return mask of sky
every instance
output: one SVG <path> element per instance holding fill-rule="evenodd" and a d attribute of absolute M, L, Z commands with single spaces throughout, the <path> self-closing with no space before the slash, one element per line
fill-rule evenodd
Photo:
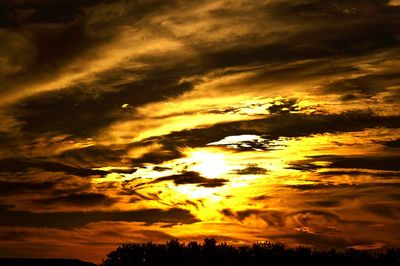
<path fill-rule="evenodd" d="M 281 242 L 290 247 L 303 246 L 320 249 L 342 249 L 377 250 L 400 245 L 400 1 L 370 0 L 236 0 L 206 1 L 116 0 L 0 0 L 0 257 L 50 257 L 77 258 L 97 262 L 123 242 L 164 242 L 173 238 L 186 242 L 212 237 L 228 244 L 238 245 L 260 241 Z"/>

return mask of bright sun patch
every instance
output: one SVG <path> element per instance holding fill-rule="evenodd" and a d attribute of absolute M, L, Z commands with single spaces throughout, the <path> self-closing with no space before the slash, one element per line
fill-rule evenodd
<path fill-rule="evenodd" d="M 229 172 L 230 168 L 227 162 L 224 154 L 213 149 L 208 150 L 189 150 L 187 153 L 187 162 L 189 166 L 189 170 L 199 172 L 202 176 L 210 178 L 216 178 L 225 174 Z"/>

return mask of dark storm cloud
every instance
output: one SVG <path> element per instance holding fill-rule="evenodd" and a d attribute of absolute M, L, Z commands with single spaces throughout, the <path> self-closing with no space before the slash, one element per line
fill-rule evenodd
<path fill-rule="evenodd" d="M 132 185 L 130 181 L 124 181 L 121 185 L 121 192 L 118 193 L 121 195 L 126 195 L 131 196 L 131 199 L 130 199 L 132 203 L 135 202 L 142 200 L 159 200 L 159 198 L 158 196 L 153 194 L 145 195 L 144 195 L 137 191 L 137 187 L 136 185 Z"/>
<path fill-rule="evenodd" d="M 261 195 L 259 196 L 253 197 L 252 200 L 259 201 L 264 201 L 268 199 L 270 199 L 273 197 L 266 195 Z"/>
<path fill-rule="evenodd" d="M 296 217 L 297 222 L 298 222 L 303 226 L 308 226 L 312 224 L 316 221 L 318 221 L 317 216 L 320 220 L 335 221 L 339 221 L 344 222 L 344 220 L 338 215 L 332 212 L 327 211 L 323 210 L 304 210 L 296 212 L 290 214 L 289 216 Z"/>
<path fill-rule="evenodd" d="M 173 181 L 176 185 L 189 184 L 197 184 L 197 186 L 208 187 L 219 187 L 225 185 L 225 183 L 229 181 L 225 179 L 215 178 L 208 178 L 201 176 L 198 172 L 194 172 L 190 171 L 189 172 L 185 172 L 181 174 L 174 175 L 157 178 L 149 183 L 156 183 L 166 181 Z"/>
<path fill-rule="evenodd" d="M 91 91 L 91 89 L 84 85 L 64 90 L 44 93 L 25 99 L 23 103 L 19 103 L 9 110 L 9 113 L 23 123 L 22 130 L 31 134 L 73 134 L 74 137 L 90 137 L 101 129 L 107 127 L 114 121 L 132 118 L 132 113 L 122 108 L 123 103 L 133 107 L 155 101 L 159 101 L 163 99 L 181 94 L 183 92 L 192 88 L 192 84 L 183 82 L 178 84 L 179 76 L 171 76 L 148 77 L 142 80 L 121 85 L 109 91 L 96 93 Z"/>
<path fill-rule="evenodd" d="M 255 217 L 261 219 L 271 228 L 290 228 L 293 226 L 299 228 L 303 227 L 312 228 L 315 233 L 334 233 L 333 225 L 337 224 L 363 226 L 372 225 L 373 222 L 362 220 L 353 220 L 345 219 L 340 215 L 330 211 L 322 206 L 322 209 L 305 209 L 297 211 L 287 211 L 255 209 L 247 209 L 236 212 L 229 208 L 221 210 L 222 214 L 227 217 L 236 219 L 241 222 L 250 217 Z M 398 213 L 398 206 L 394 205 L 396 216 Z M 328 205 L 331 206 L 337 206 L 336 202 Z M 384 215 L 380 211 L 378 215 Z M 316 205 L 316 207 L 321 207 L 321 205 Z M 325 205 L 326 202 L 322 203 Z"/>
<path fill-rule="evenodd" d="M 77 149 L 71 149 L 61 153 L 57 157 L 58 160 L 73 163 L 81 163 L 88 167 L 92 167 L 93 168 L 97 167 L 101 167 L 105 165 L 112 165 L 119 162 L 127 153 L 126 146 L 108 145 L 110 146 L 98 145 L 91 146 Z M 118 172 L 122 170 L 113 169 L 112 172 Z M 126 171 L 134 172 L 134 169 Z"/>
<path fill-rule="evenodd" d="M 318 175 L 323 176 L 329 177 L 345 175 L 352 176 L 357 176 L 368 175 L 372 177 L 378 178 L 395 179 L 399 176 L 399 173 L 396 171 L 375 172 L 371 172 L 367 169 L 347 170 L 348 171 L 342 170 L 329 170 L 325 169 L 323 172 L 319 172 Z M 304 169 L 307 170 L 316 170 L 316 168 L 314 167 L 309 167 L 314 169 Z"/>
<path fill-rule="evenodd" d="M 399 139 L 387 141 L 377 141 L 377 143 L 379 143 L 387 147 L 392 148 L 400 148 L 400 137 Z"/>
<path fill-rule="evenodd" d="M 0 172 L 16 173 L 21 172 L 25 172 L 31 168 L 37 169 L 41 169 L 48 172 L 64 172 L 70 174 L 84 177 L 88 176 L 97 175 L 104 175 L 108 173 L 107 171 L 95 170 L 67 165 L 58 162 L 54 162 L 37 159 L 37 160 L 32 159 L 14 158 L 5 158 L 0 160 Z"/>
<path fill-rule="evenodd" d="M 239 220 L 243 220 L 252 215 L 258 215 L 263 212 L 260 210 L 256 210 L 250 209 L 248 210 L 244 210 L 236 212 L 236 215 Z"/>
<path fill-rule="evenodd" d="M 265 96 L 291 83 L 314 82 L 316 94 L 330 94 L 343 101 L 376 101 L 379 95 L 387 105 L 400 102 L 399 93 L 393 89 L 388 97 L 383 94 L 400 85 L 398 67 L 387 60 L 399 60 L 400 7 L 388 5 L 388 1 L 362 0 L 317 0 L 246 2 L 228 3 L 169 1 L 156 1 L 0 0 L 0 95 L 23 95 L 0 110 L 16 122 L 0 134 L 0 152 L 8 154 L 37 142 L 42 138 L 66 135 L 65 141 L 75 146 L 85 139 L 96 142 L 100 134 L 107 134 L 107 127 L 117 122 L 146 120 L 153 113 L 138 113 L 137 108 L 147 104 L 172 99 L 192 90 L 211 74 L 223 72 L 219 77 L 251 73 L 251 77 L 240 80 L 241 92 L 252 93 L 253 86 L 265 90 Z M 161 193 L 137 192 L 136 180 L 91 184 L 88 177 L 105 175 L 111 172 L 133 173 L 137 167 L 160 163 L 182 157 L 181 148 L 200 147 L 232 135 L 253 134 L 265 138 L 265 142 L 244 142 L 238 145 L 237 151 L 245 151 L 277 149 L 273 142 L 281 137 L 305 137 L 317 134 L 361 131 L 368 128 L 400 128 L 400 116 L 383 116 L 367 111 L 351 111 L 334 114 L 301 109 L 301 99 L 288 98 L 275 102 L 264 111 L 272 115 L 261 119 L 222 123 L 174 132 L 135 143 L 105 146 L 98 144 L 83 148 L 70 148 L 48 158 L 37 158 L 29 153 L 22 157 L 0 158 L 0 172 L 7 180 L 0 180 L 0 191 L 7 203 L 15 204 L 15 209 L 0 208 L 0 226 L 45 227 L 68 229 L 103 221 L 126 221 L 150 223 L 194 223 L 200 221 L 185 209 L 143 209 L 128 211 L 58 211 L 66 207 L 113 207 L 119 198 L 109 195 L 110 191 L 132 203 L 155 200 L 162 203 Z M 311 209 L 290 212 L 256 209 L 223 209 L 222 214 L 243 224 L 250 218 L 259 218 L 272 228 L 283 229 L 294 219 L 299 227 L 313 227 L 315 234 L 301 233 L 266 237 L 270 239 L 291 239 L 303 244 L 327 247 L 344 247 L 368 242 L 321 236 L 325 233 L 336 233 L 340 230 L 317 223 L 333 223 L 359 225 L 371 225 L 362 221 L 349 221 L 333 211 L 345 205 L 347 197 L 361 198 L 362 194 L 342 195 L 337 191 L 357 192 L 377 187 L 388 192 L 384 199 L 396 202 L 398 185 L 373 183 L 356 185 L 327 183 L 292 185 L 283 187 L 310 197 L 303 202 Z M 320 156 L 293 162 L 292 169 L 303 171 L 325 170 L 317 177 L 329 178 L 333 176 L 366 174 L 375 178 L 397 179 L 400 157 L 385 154 L 378 156 Z M 229 182 L 223 178 L 208 179 L 195 171 L 157 178 L 149 183 L 170 182 L 179 185 L 190 184 L 201 187 L 221 187 Z M 360 208 L 369 214 L 392 220 L 399 218 L 399 208 L 395 203 L 369 201 Z M 46 82 L 69 76 L 72 72 L 85 74 L 81 80 L 48 88 Z M 165 39 L 180 47 L 165 54 L 161 48 L 152 48 L 152 44 Z M 266 170 L 253 164 L 234 173 L 241 175 L 266 174 Z M 138 158 L 129 158 L 129 151 L 153 145 L 162 148 L 148 151 Z M 144 238 L 155 237 L 161 239 L 173 238 L 168 234 L 151 230 L 138 231 Z M 115 63 L 107 52 L 115 48 L 132 51 Z M 17 231 L 1 231 L 0 238 L 22 240 L 27 236 Z M 239 107 L 203 111 L 206 115 L 240 113 Z M 113 64 L 87 75 L 91 63 L 101 66 L 105 63 L 96 59 L 110 59 Z M 398 140 L 380 143 L 386 150 L 398 148 Z M 199 208 L 201 202 L 183 200 L 185 207 Z M 359 66 L 365 62 L 378 65 L 374 71 Z M 269 196 L 254 194 L 252 200 L 265 201 Z M 142 43 L 149 49 L 133 58 Z M 26 93 L 34 85 L 43 85 L 45 89 Z M 209 96 L 223 94 L 210 85 Z M 311 194 L 328 192 L 329 196 L 313 198 Z M 105 166 L 117 167 L 108 171 L 91 169 Z M 230 22 L 244 18 L 245 22 L 233 27 Z M 176 116 L 168 114 L 151 119 L 160 120 Z M 133 132 L 125 139 L 128 143 L 139 132 Z M 232 88 L 226 85 L 222 90 L 227 96 Z M 69 175 L 84 177 L 76 180 L 68 179 Z M 361 170 L 384 170 L 377 174 Z M 38 209 L 57 210 L 53 212 L 37 212 Z M 328 161 L 328 165 L 322 166 L 315 161 Z M 211 36 L 223 28 L 217 39 Z M 55 171 L 64 176 L 54 179 Z M 168 169 L 153 167 L 156 172 Z M 184 115 L 196 114 L 192 109 Z M 40 196 L 31 199 L 33 192 Z M 26 212 L 30 205 L 36 208 Z M 120 36 L 129 35 L 128 41 Z M 255 25 L 245 23 L 255 20 Z M 36 179 L 28 182 L 25 177 Z"/>
<path fill-rule="evenodd" d="M 78 211 L 74 212 L 42 212 L 40 213 L 36 212 L 9 210 L 3 205 L 0 210 L 0 226 L 42 227 L 45 227 L 67 229 L 72 228 L 81 227 L 87 224 L 103 221 L 118 221 L 135 222 L 158 223 L 178 223 L 189 224 L 199 221 L 194 217 L 188 211 L 176 208 L 167 210 L 155 209 L 146 209 L 130 211 L 98 211 L 82 212 Z"/>
<path fill-rule="evenodd" d="M 56 183 L 51 181 L 39 182 L 30 182 L 10 181 L 0 180 L 0 193 L 2 196 L 7 195 L 12 195 L 30 192 L 34 192 L 36 193 L 40 191 L 42 192 L 44 191 L 48 191 L 54 189 L 56 185 Z"/>
<path fill-rule="evenodd" d="M 286 218 L 287 215 L 283 212 L 271 210 L 253 210 L 253 209 L 238 211 L 236 213 L 229 209 L 225 209 L 221 211 L 225 216 L 238 219 L 240 221 L 242 221 L 249 217 L 253 215 L 258 217 L 265 221 L 269 227 L 284 227 L 286 223 Z"/>
<path fill-rule="evenodd" d="M 256 165 L 250 165 L 245 168 L 241 169 L 235 171 L 236 174 L 243 175 L 260 175 L 265 174 L 267 173 L 267 169 L 260 167 L 259 167 Z"/>
<path fill-rule="evenodd" d="M 324 155 L 320 156 L 311 156 L 311 159 L 300 162 L 294 162 L 291 168 L 298 170 L 313 170 L 329 168 L 359 169 L 381 170 L 392 171 L 400 171 L 400 166 L 398 162 L 400 161 L 400 156 L 395 155 L 391 156 L 384 155 L 376 156 L 371 155 L 359 156 L 353 156 Z M 323 161 L 328 162 L 328 166 L 319 166 L 313 163 L 317 161 Z M 352 174 L 352 172 L 348 172 L 348 174 Z M 389 174 L 395 175 L 397 174 L 390 173 Z"/>
<path fill-rule="evenodd" d="M 278 211 L 266 211 L 262 213 L 261 218 L 263 220 L 267 223 L 268 226 L 278 228 L 283 228 L 286 224 L 286 217 L 282 212 Z"/>
<path fill-rule="evenodd" d="M 242 66 L 248 64 L 277 63 L 288 63 L 300 60 L 315 59 L 328 59 L 335 57 L 358 56 L 390 48 L 395 48 L 399 42 L 396 35 L 398 31 L 396 20 L 385 23 L 361 21 L 357 23 L 348 25 L 344 24 L 331 25 L 325 28 L 313 28 L 286 35 L 277 41 L 267 45 L 234 48 L 213 52 L 203 55 L 207 58 L 208 68 L 219 68 L 233 66 Z M 269 73 L 267 71 L 262 74 L 268 77 Z M 335 70 L 331 68 L 331 74 Z"/>
<path fill-rule="evenodd" d="M 276 3 L 268 3 L 265 7 L 265 20 L 269 15 L 279 20 L 283 17 L 291 17 L 290 23 L 300 23 L 307 26 L 297 31 L 283 32 L 276 41 L 263 45 L 261 36 L 253 36 L 255 41 L 216 49 L 199 45 L 193 47 L 201 56 L 202 60 L 193 64 L 179 62 L 176 66 L 165 69 L 155 67 L 144 74 L 147 76 L 141 81 L 131 83 L 122 82 L 127 78 L 126 73 L 133 73 L 128 69 L 113 69 L 101 75 L 105 77 L 96 84 L 102 87 L 113 87 L 110 92 L 100 91 L 94 95 L 81 96 L 83 92 L 89 88 L 74 88 L 59 92 L 47 93 L 25 100 L 24 104 L 15 106 L 11 114 L 23 122 L 23 131 L 33 133 L 53 132 L 58 133 L 69 133 L 78 136 L 89 136 L 101 128 L 105 127 L 114 121 L 124 118 L 124 111 L 120 108 L 123 103 L 135 106 L 177 95 L 192 88 L 192 84 L 183 84 L 177 85 L 177 81 L 184 76 L 204 74 L 222 67 L 245 66 L 251 64 L 277 63 L 282 64 L 307 59 L 328 59 L 333 56 L 340 57 L 352 56 L 394 47 L 399 43 L 397 38 L 399 15 L 398 8 L 388 6 L 386 2 L 358 1 L 350 4 L 342 1 L 336 1 L 325 4 L 319 1 L 301 1 L 294 3 L 287 1 Z M 126 10 L 111 20 L 106 16 L 101 16 L 96 13 L 107 12 L 110 1 L 93 1 L 88 3 L 61 1 L 60 5 L 50 1 L 17 3 L 5 4 L 5 25 L 22 25 L 44 21 L 48 23 L 61 24 L 63 29 L 34 31 L 41 43 L 34 44 L 38 52 L 36 61 L 50 66 L 37 66 L 31 61 L 29 70 L 38 69 L 46 73 L 69 60 L 78 56 L 114 34 L 109 28 L 133 21 L 137 21 L 156 12 L 175 5 L 173 3 L 167 4 L 160 1 L 132 4 L 122 1 L 111 1 L 118 5 L 122 5 Z M 108 23 L 102 23 L 101 19 L 87 26 L 90 15 L 85 10 L 90 10 Z M 222 9 L 211 14 L 217 18 L 226 17 L 231 11 Z M 86 27 L 91 32 L 107 29 L 107 37 L 87 34 Z M 155 66 L 160 65 L 160 58 L 148 55 L 140 59 L 148 62 L 155 59 Z M 12 22 L 12 18 L 24 10 L 30 11 L 17 22 Z M 276 77 L 276 72 L 260 71 L 261 78 Z M 389 78 L 396 82 L 394 73 L 391 77 L 368 77 L 372 80 L 384 80 Z M 283 76 L 289 77 L 300 71 L 290 71 L 284 68 Z M 339 86 L 348 93 L 344 85 L 331 83 L 327 88 Z M 326 69 L 313 65 L 314 72 L 308 75 L 317 75 L 314 69 Z M 383 90 L 384 83 L 380 81 L 378 90 Z M 331 67 L 325 61 L 319 64 Z M 118 81 L 118 85 L 112 85 L 113 81 Z M 57 8 L 58 12 L 48 12 Z M 353 82 L 368 78 L 362 77 Z M 130 18 L 133 13 L 136 19 Z M 271 107 L 272 112 L 277 111 Z M 324 21 L 322 25 L 317 23 Z"/>
<path fill-rule="evenodd" d="M 110 206 L 116 203 L 117 199 L 108 196 L 104 194 L 94 193 L 73 193 L 71 194 L 56 196 L 34 200 L 32 203 L 45 206 L 66 206 L 85 207 L 106 206 Z"/>
<path fill-rule="evenodd" d="M 328 182 L 327 183 L 305 184 L 291 185 L 287 185 L 283 186 L 286 187 L 298 190 L 309 191 L 328 190 L 335 189 L 342 190 L 347 188 L 357 190 L 357 189 L 376 188 L 391 188 L 396 189 L 400 188 L 400 184 L 396 182 L 391 183 L 387 182 L 388 183 L 370 182 L 366 183 L 346 184 L 336 184 Z"/>
<path fill-rule="evenodd" d="M 5 56 L 6 64 L 10 66 L 17 66 L 0 77 L 3 84 L 6 88 L 27 82 L 34 82 L 59 73 L 65 65 L 84 56 L 92 50 L 104 44 L 110 43 L 121 31 L 114 29 L 121 26 L 134 24 L 154 12 L 169 6 L 173 6 L 175 2 L 155 1 L 115 1 L 111 0 L 97 1 L 92 0 L 86 1 L 68 0 L 54 1 L 23 1 L 13 0 L 0 2 L 0 36 L 4 37 L 3 45 L 0 45 L 0 54 Z"/>
<path fill-rule="evenodd" d="M 171 145 L 169 144 L 173 144 L 172 140 L 171 143 L 167 143 L 167 145 L 164 145 L 164 149 L 162 151 L 148 152 L 138 158 L 135 158 L 131 160 L 135 165 L 141 165 L 147 163 L 159 164 L 160 163 L 182 157 L 182 153 L 180 152 L 176 146 Z M 157 141 L 153 139 L 154 143 L 157 143 Z"/>
<path fill-rule="evenodd" d="M 88 1 L 84 3 L 79 1 L 2 1 L 3 13 L 0 22 L 3 26 L 2 31 L 4 37 L 7 37 L 0 48 L 0 54 L 4 53 L 9 65 L 16 64 L 19 68 L 2 78 L 2 83 L 8 87 L 46 77 L 50 73 L 56 74 L 60 68 L 71 60 L 75 59 L 91 48 L 100 43 L 106 41 L 99 37 L 93 36 L 85 32 L 84 25 L 85 23 L 82 18 L 84 8 L 93 4 L 97 1 Z M 13 43 L 12 36 L 19 37 L 23 50 L 12 49 L 7 55 L 3 48 L 6 48 L 8 43 Z M 21 52 L 26 53 L 21 55 Z"/>
<path fill-rule="evenodd" d="M 88 208 L 106 206 L 111 206 L 117 202 L 118 198 L 103 194 L 104 190 L 100 185 L 94 187 L 86 177 L 82 177 L 67 175 L 61 172 L 57 174 L 41 171 L 18 173 L 16 176 L 5 173 L 1 174 L 3 178 L 9 178 L 4 180 L 0 180 L 0 197 L 1 201 L 6 202 L 12 205 L 17 205 L 23 209 L 35 209 L 57 210 L 64 207 Z M 106 189 L 118 189 L 118 187 L 109 187 Z M 94 188 L 103 192 L 93 192 Z"/>
<path fill-rule="evenodd" d="M 82 13 L 82 7 L 94 5 L 97 1 L 91 0 L 82 2 L 74 0 L 70 1 L 48 1 L 44 0 L 38 1 L 25 1 L 12 0 L 8 1 L 1 1 L 0 6 L 2 11 L 1 14 L 0 26 L 5 27 L 14 27 L 26 23 L 67 23 L 73 21 L 79 13 Z"/>
<path fill-rule="evenodd" d="M 168 134 L 151 140 L 164 145 L 167 151 L 169 146 L 172 148 L 171 152 L 176 151 L 177 147 L 202 147 L 209 143 L 221 140 L 227 136 L 249 134 L 259 135 L 272 140 L 278 139 L 280 137 L 297 137 L 308 136 L 313 134 L 332 133 L 359 131 L 369 128 L 379 127 L 396 128 L 400 128 L 400 117 L 396 116 L 380 116 L 368 111 L 357 110 L 334 114 L 278 114 L 265 118 L 253 120 L 245 121 L 222 123 L 217 124 L 207 127 L 185 130 Z M 396 168 L 394 162 L 395 158 L 391 159 L 386 163 L 378 158 L 385 165 L 391 164 L 393 166 L 382 169 Z M 305 164 L 298 164 L 297 167 L 308 167 Z M 345 164 L 337 162 L 337 166 Z M 315 167 L 311 164 L 309 167 Z M 158 159 L 155 163 L 160 162 Z"/>
<path fill-rule="evenodd" d="M 275 42 L 260 45 L 256 42 L 242 44 L 241 48 L 235 47 L 211 52 L 207 58 L 207 62 L 214 67 L 225 67 L 235 65 L 242 65 L 265 62 L 276 62 L 287 63 L 293 61 L 308 59 L 316 59 L 338 57 L 352 57 L 390 48 L 397 46 L 399 41 L 397 36 L 398 32 L 399 11 L 398 7 L 389 7 L 384 3 L 360 1 L 349 4 L 343 1 L 332 1 L 328 3 L 321 1 L 282 1 L 269 3 L 265 7 L 265 18 L 272 15 L 276 20 L 295 25 L 304 26 L 293 31 L 274 33 L 280 37 Z M 252 36 L 256 41 L 258 36 Z"/>
<path fill-rule="evenodd" d="M 357 99 L 360 97 L 370 97 L 380 92 L 385 91 L 389 87 L 395 87 L 400 85 L 400 79 L 399 81 L 400 72 L 395 71 L 391 70 L 394 72 L 389 72 L 385 73 L 365 75 L 360 77 L 348 79 L 344 79 L 330 83 L 323 89 L 327 92 L 332 93 L 340 93 L 344 94 L 341 100 L 348 101 Z"/>
<path fill-rule="evenodd" d="M 339 200 L 319 200 L 311 203 L 316 205 L 329 208 L 330 207 L 336 207 L 341 205 L 341 201 Z"/>
<path fill-rule="evenodd" d="M 235 214 L 232 210 L 228 209 L 224 209 L 220 212 L 225 216 L 230 217 L 235 217 Z"/>
<path fill-rule="evenodd" d="M 269 107 L 268 106 L 268 110 L 271 114 L 276 113 L 289 113 L 293 111 L 298 111 L 299 109 L 298 102 L 297 104 L 297 99 L 285 99 L 287 100 L 283 100 L 283 102 L 279 103 L 275 103 Z"/>

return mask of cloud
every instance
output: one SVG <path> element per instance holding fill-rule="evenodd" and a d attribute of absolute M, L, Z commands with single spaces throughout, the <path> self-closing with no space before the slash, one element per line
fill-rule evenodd
<path fill-rule="evenodd" d="M 24 172 L 31 168 L 41 169 L 50 172 L 63 172 L 74 175 L 83 176 L 81 177 L 96 175 L 104 175 L 108 173 L 107 171 L 98 170 L 94 170 L 86 168 L 76 167 L 67 165 L 62 163 L 49 161 L 39 160 L 34 160 L 19 158 L 5 158 L 0 160 L 0 171 L 13 173 Z"/>
<path fill-rule="evenodd" d="M 329 208 L 330 207 L 335 207 L 340 206 L 341 202 L 340 200 L 320 200 L 322 201 L 317 201 L 313 203 L 316 204 L 316 205 Z"/>
<path fill-rule="evenodd" d="M 397 140 L 383 141 L 379 141 L 377 142 L 387 147 L 392 148 L 399 148 L 400 146 L 400 139 L 395 139 Z"/>
<path fill-rule="evenodd" d="M 159 137 L 159 143 L 163 144 L 167 147 L 185 146 L 196 147 L 201 147 L 213 142 L 218 141 L 227 136 L 251 134 L 254 135 L 260 135 L 271 140 L 277 139 L 280 137 L 296 137 L 309 136 L 313 134 L 332 133 L 359 131 L 369 128 L 379 127 L 396 128 L 400 127 L 400 117 L 396 116 L 379 116 L 371 112 L 362 110 L 345 111 L 338 114 L 295 114 L 275 115 L 265 118 L 224 123 L 215 124 L 208 127 L 184 130 L 177 132 L 173 132 L 165 136 Z"/>
<path fill-rule="evenodd" d="M 328 237 L 316 234 L 302 233 L 296 233 L 292 234 L 268 236 L 265 236 L 275 241 L 279 241 L 287 239 L 293 240 L 300 245 L 309 245 L 323 249 L 328 249 L 332 248 L 341 250 L 351 245 L 352 241 L 344 238 L 338 237 Z"/>
<path fill-rule="evenodd" d="M 51 181 L 39 182 L 30 182 L 12 181 L 8 181 L 0 180 L 0 187 L 1 195 L 12 195 L 25 193 L 30 192 L 48 191 L 54 189 L 56 185 L 56 183 Z"/>
<path fill-rule="evenodd" d="M 83 226 L 92 223 L 103 221 L 121 221 L 155 223 L 182 223 L 184 224 L 197 222 L 199 220 L 185 210 L 174 208 L 168 210 L 154 209 L 147 209 L 127 211 L 98 211 L 82 212 L 78 211 L 74 212 L 41 212 L 19 211 L 9 210 L 3 206 L 0 212 L 0 226 L 38 227 L 43 227 L 69 229 Z"/>
<path fill-rule="evenodd" d="M 286 222 L 287 214 L 283 212 L 274 210 L 256 210 L 252 209 L 242 210 L 235 212 L 230 209 L 224 209 L 221 211 L 224 216 L 237 219 L 242 222 L 246 219 L 252 216 L 258 217 L 262 220 L 271 228 L 282 228 L 286 226 Z"/>
<path fill-rule="evenodd" d="M 206 187 L 219 187 L 225 185 L 225 183 L 229 181 L 225 179 L 215 178 L 207 178 L 200 175 L 199 173 L 190 171 L 180 174 L 162 177 L 158 178 L 153 181 L 150 182 L 146 184 L 150 184 L 155 183 L 166 181 L 172 181 L 176 184 L 174 185 L 192 184 L 196 184 L 197 186 Z"/>
<path fill-rule="evenodd" d="M 370 97 L 379 93 L 385 90 L 390 87 L 395 87 L 400 85 L 400 83 L 397 78 L 400 73 L 392 70 L 387 70 L 383 73 L 375 73 L 364 75 L 360 77 L 345 79 L 341 79 L 337 81 L 330 83 L 323 89 L 327 92 L 334 93 L 340 93 L 340 92 L 344 94 L 344 100 L 351 100 L 359 98 L 354 94 L 358 94 L 364 97 Z"/>
<path fill-rule="evenodd" d="M 400 216 L 400 206 L 397 202 L 393 203 L 387 202 L 377 202 L 373 203 L 367 203 L 363 206 L 367 211 L 379 216 L 390 219 L 390 220 L 394 219 L 398 219 Z"/>
<path fill-rule="evenodd" d="M 0 238 L 20 251 L 19 243 L 30 254 L 56 255 L 81 253 L 82 246 L 99 256 L 94 249 L 113 246 L 120 241 L 134 238 L 141 241 L 179 236 L 185 239 L 222 234 L 228 241 L 271 239 L 329 248 L 373 245 L 377 243 L 398 243 L 387 232 L 399 230 L 394 222 L 398 217 L 398 141 L 396 133 L 400 127 L 399 98 L 399 30 L 400 8 L 392 1 L 357 0 L 351 1 L 336 0 L 210 1 L 144 1 L 110 0 L 98 1 L 0 0 L 0 170 L 0 200 L 5 207 L 0 207 Z M 211 147 L 215 153 L 224 153 L 228 172 L 212 180 L 190 170 L 191 165 L 179 164 L 184 159 L 191 159 L 185 150 Z M 195 190 L 212 191 L 211 198 L 185 191 L 185 187 Z M 9 246 L 2 244 L 10 254 L 20 254 Z M 60 248 L 59 239 L 66 239 L 66 247 Z M 228 233 L 220 232 L 225 225 Z"/>
<path fill-rule="evenodd" d="M 262 175 L 267 173 L 267 169 L 260 167 L 259 167 L 256 165 L 250 165 L 242 169 L 235 171 L 236 174 L 243 175 Z"/>
<path fill-rule="evenodd" d="M 95 73 L 91 67 L 85 67 L 81 65 L 89 62 L 89 66 L 95 60 L 106 59 L 99 54 L 99 50 L 109 48 L 119 39 L 128 25 L 133 26 L 141 20 L 155 11 L 160 12 L 162 8 L 171 7 L 174 3 L 165 3 L 158 1 L 149 1 L 137 3 L 126 1 L 87 1 L 83 2 L 75 1 L 60 1 L 56 3 L 51 1 L 8 1 L 1 4 L 3 14 L 0 24 L 12 34 L 21 36 L 29 49 L 12 49 L 5 57 L 10 65 L 19 62 L 17 58 L 26 58 L 30 60 L 15 65 L 20 67 L 15 71 L 0 81 L 8 87 L 2 93 L 4 99 L 18 99 L 43 91 L 62 89 L 69 86 L 77 78 L 64 78 L 68 75 L 82 77 Z M 107 70 L 107 67 L 97 66 L 97 70 Z M 52 85 L 51 81 L 57 81 L 60 86 Z M 5 43 L 9 42 L 10 38 L 5 38 Z M 34 90 L 35 86 L 43 87 Z M 14 44 L 12 48 L 18 48 Z M 0 54 L 4 50 L 0 48 Z M 30 85 L 30 89 L 25 88 Z"/>
<path fill-rule="evenodd" d="M 112 198 L 104 194 L 94 193 L 72 193 L 72 194 L 57 196 L 47 198 L 37 199 L 32 203 L 47 206 L 65 206 L 86 207 L 107 206 L 111 206 L 117 202 L 117 199 Z"/>
<path fill-rule="evenodd" d="M 178 95 L 192 87 L 191 83 L 182 83 L 178 84 L 179 76 L 175 77 L 164 77 L 161 72 L 160 77 L 151 77 L 138 81 L 132 81 L 121 85 L 109 84 L 110 80 L 105 80 L 101 87 L 111 87 L 109 91 L 103 91 L 98 93 L 91 91 L 92 87 L 98 84 L 78 86 L 64 90 L 44 93 L 25 99 L 23 104 L 19 104 L 12 107 L 10 112 L 13 113 L 13 117 L 21 121 L 22 125 L 21 130 L 35 135 L 44 134 L 72 134 L 76 137 L 90 137 L 118 120 L 122 120 L 131 114 L 121 107 L 124 103 L 134 107 L 154 101 L 159 101 L 171 96 Z M 50 114 L 47 110 L 51 110 Z"/>
<path fill-rule="evenodd" d="M 344 156 L 332 155 L 323 155 L 319 156 L 311 156 L 310 159 L 306 160 L 303 162 L 293 162 L 291 167 L 292 169 L 303 170 L 332 169 L 367 169 L 372 170 L 395 171 L 400 171 L 400 167 L 398 164 L 400 157 L 396 155 L 392 156 L 387 156 L 383 155 L 379 156 L 372 155 L 356 156 L 350 156 L 342 155 Z M 325 167 L 314 163 L 318 161 L 324 161 L 328 163 Z M 355 171 L 351 172 L 347 172 L 347 174 L 354 174 Z M 386 173 L 386 175 L 392 175 L 395 173 Z M 385 173 L 381 173 L 381 175 L 385 175 Z"/>

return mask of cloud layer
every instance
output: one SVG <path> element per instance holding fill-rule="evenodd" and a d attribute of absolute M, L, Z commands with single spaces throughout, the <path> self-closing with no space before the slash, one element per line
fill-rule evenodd
<path fill-rule="evenodd" d="M 129 1 L 119 0 L 87 1 L 14 0 L 0 2 L 0 203 L 0 257 L 59 256 L 73 255 L 98 262 L 114 246 L 125 241 L 163 241 L 175 237 L 188 241 L 211 237 L 231 242 L 271 240 L 282 241 L 289 245 L 306 245 L 318 248 L 346 248 L 373 249 L 400 245 L 400 239 L 394 236 L 400 229 L 399 189 L 400 77 L 399 43 L 400 7 L 393 1 L 358 0 L 354 1 L 287 0 L 259 1 Z M 110 231 L 110 225 L 119 229 Z"/>

